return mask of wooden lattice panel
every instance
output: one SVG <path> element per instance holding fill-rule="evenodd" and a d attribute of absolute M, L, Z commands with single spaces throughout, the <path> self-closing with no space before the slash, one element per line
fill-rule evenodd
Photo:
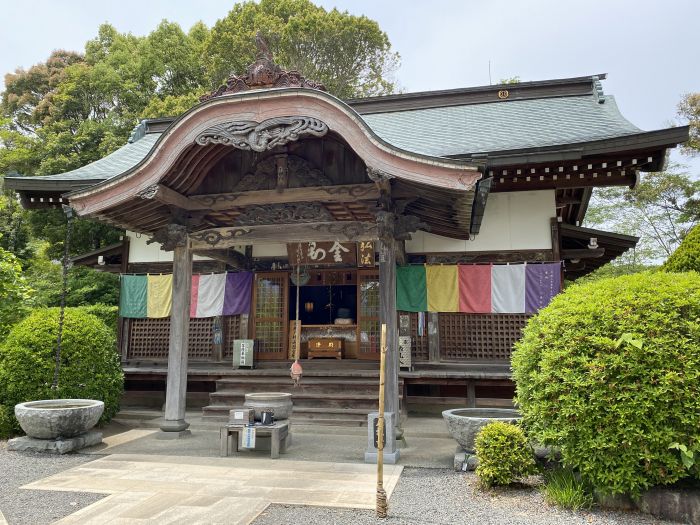
<path fill-rule="evenodd" d="M 510 359 L 514 343 L 521 338 L 523 329 L 530 315 L 524 314 L 475 314 L 453 313 L 439 313 L 439 330 L 440 352 L 441 358 L 447 360 L 489 360 L 506 361 Z"/>
<path fill-rule="evenodd" d="M 236 315 L 232 316 L 223 316 L 224 336 L 223 356 L 228 359 L 233 357 L 233 341 L 237 339 L 244 339 L 248 337 L 246 333 L 244 338 L 241 333 L 241 328 L 242 324 L 240 315 Z"/>
<path fill-rule="evenodd" d="M 287 342 L 287 313 L 288 273 L 279 273 L 257 274 L 255 282 L 255 319 L 254 338 L 256 342 L 255 350 L 256 358 L 286 359 Z"/>
<path fill-rule="evenodd" d="M 427 328 L 427 315 L 425 316 L 424 327 L 422 336 L 418 336 L 418 313 L 413 312 L 408 314 L 410 317 L 410 334 L 412 341 L 412 345 L 411 352 L 413 362 L 429 361 L 429 352 Z"/>
<path fill-rule="evenodd" d="M 127 325 L 128 359 L 152 359 L 159 360 L 168 358 L 170 326 L 170 318 L 147 318 L 145 319 L 129 319 Z M 194 318 L 190 320 L 189 333 L 189 347 L 188 358 L 193 361 L 204 361 L 212 359 L 213 341 L 213 318 Z M 232 344 L 234 339 L 240 338 L 240 316 L 227 316 L 223 318 L 224 334 L 224 357 L 232 357 Z"/>
<path fill-rule="evenodd" d="M 170 318 L 149 319 L 129 319 L 128 324 L 128 359 L 135 359 L 144 358 L 149 359 L 167 359 L 169 346 Z"/>
<path fill-rule="evenodd" d="M 373 273 L 358 273 L 358 280 L 359 287 L 358 294 L 358 321 L 360 334 L 359 349 L 361 354 L 377 354 L 380 349 L 380 337 L 379 314 L 380 303 L 378 274 Z"/>

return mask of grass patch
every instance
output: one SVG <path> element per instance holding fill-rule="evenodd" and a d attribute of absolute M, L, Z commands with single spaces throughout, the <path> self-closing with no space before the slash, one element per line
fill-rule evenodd
<path fill-rule="evenodd" d="M 557 506 L 573 510 L 587 509 L 592 507 L 594 502 L 593 495 L 587 484 L 582 481 L 571 469 L 559 468 L 544 474 L 545 484 L 541 489 L 547 502 Z"/>

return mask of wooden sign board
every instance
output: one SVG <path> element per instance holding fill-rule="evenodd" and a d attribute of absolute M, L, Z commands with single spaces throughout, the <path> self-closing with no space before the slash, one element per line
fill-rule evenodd
<path fill-rule="evenodd" d="M 370 240 L 371 241 L 362 241 L 357 244 L 357 256 L 358 266 L 363 268 L 368 267 L 375 267 L 375 242 Z"/>
<path fill-rule="evenodd" d="M 357 243 L 351 242 L 312 241 L 300 243 L 287 244 L 289 265 L 296 266 L 299 261 L 303 265 L 316 265 L 320 266 L 339 265 L 355 266 L 357 263 Z"/>

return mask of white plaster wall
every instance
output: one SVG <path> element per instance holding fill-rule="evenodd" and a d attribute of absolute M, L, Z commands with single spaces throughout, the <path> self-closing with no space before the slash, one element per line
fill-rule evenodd
<path fill-rule="evenodd" d="M 133 263 L 154 262 L 172 262 L 174 253 L 161 250 L 159 243 L 147 244 L 148 236 L 143 235 L 128 231 L 126 232 L 130 242 L 129 247 L 129 262 Z M 287 255 L 286 244 L 265 244 L 253 246 L 253 257 L 283 257 Z M 209 258 L 195 255 L 193 260 L 210 260 Z M 235 250 L 245 253 L 245 246 L 236 246 Z"/>
<path fill-rule="evenodd" d="M 472 240 L 456 240 L 420 231 L 412 235 L 412 239 L 406 242 L 406 251 L 410 253 L 484 251 L 495 251 L 529 249 L 551 249 L 550 219 L 556 216 L 555 190 L 545 190 L 543 191 L 496 193 L 489 195 L 479 234 Z"/>

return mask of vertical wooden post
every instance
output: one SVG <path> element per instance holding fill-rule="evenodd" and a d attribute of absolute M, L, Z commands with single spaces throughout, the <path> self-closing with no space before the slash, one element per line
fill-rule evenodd
<path fill-rule="evenodd" d="M 185 420 L 187 379 L 189 328 L 190 294 L 192 275 L 192 255 L 189 243 L 189 239 L 186 235 L 184 241 L 174 247 L 173 264 L 173 282 L 171 320 L 169 344 L 167 384 L 164 422 L 160 427 L 163 432 L 160 436 L 178 437 L 184 434 L 189 425 Z"/>
<path fill-rule="evenodd" d="M 387 338 L 386 368 L 385 407 L 387 412 L 395 413 L 396 425 L 400 427 L 399 418 L 399 399 L 398 378 L 399 370 L 398 337 L 396 302 L 396 277 L 395 240 L 391 238 L 381 238 L 379 242 L 379 275 L 380 297 L 380 324 L 386 324 Z"/>
<path fill-rule="evenodd" d="M 426 312 L 427 322 L 428 345 L 429 355 L 429 362 L 435 363 L 440 361 L 439 332 L 439 314 L 436 312 Z"/>

